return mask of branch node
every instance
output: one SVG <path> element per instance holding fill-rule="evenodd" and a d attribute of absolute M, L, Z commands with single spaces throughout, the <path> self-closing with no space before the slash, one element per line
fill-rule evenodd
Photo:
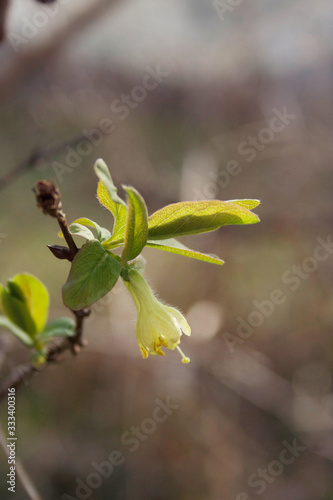
<path fill-rule="evenodd" d="M 44 214 L 47 214 L 57 219 L 59 225 L 69 249 L 68 260 L 72 261 L 78 251 L 78 249 L 70 232 L 67 224 L 66 217 L 62 209 L 61 193 L 55 183 L 46 180 L 37 181 L 33 190 L 35 194 L 37 202 L 37 206 L 42 209 Z"/>
<path fill-rule="evenodd" d="M 39 373 L 51 363 L 58 363 L 62 361 L 64 352 L 70 350 L 74 356 L 80 353 L 87 343 L 82 337 L 84 320 L 90 313 L 90 309 L 84 309 L 71 312 L 75 315 L 76 322 L 75 335 L 64 339 L 60 343 L 55 343 L 51 346 L 47 348 L 46 361 L 44 365 L 40 368 L 35 367 L 32 363 L 18 367 L 14 372 L 0 387 L 0 400 L 5 398 L 10 387 L 19 387 L 22 383 L 27 384 L 32 376 Z M 37 206 L 42 209 L 44 213 L 56 218 L 65 238 L 68 248 L 56 245 L 48 245 L 48 247 L 55 257 L 62 259 L 73 260 L 78 250 L 68 227 L 65 215 L 62 210 L 61 194 L 54 182 L 42 180 L 37 182 L 34 189 L 37 201 Z"/>

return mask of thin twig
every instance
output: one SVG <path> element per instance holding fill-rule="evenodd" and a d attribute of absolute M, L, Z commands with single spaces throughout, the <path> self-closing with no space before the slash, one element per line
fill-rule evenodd
<path fill-rule="evenodd" d="M 71 253 L 70 257 L 74 258 L 74 257 L 78 251 L 78 249 L 73 239 L 69 230 L 65 216 L 62 211 L 60 212 L 57 219 L 60 227 L 62 231 L 64 238 L 65 239 Z"/>
<path fill-rule="evenodd" d="M 76 317 L 76 327 L 74 336 L 64 339 L 60 343 L 52 345 L 48 350 L 46 357 L 46 361 L 42 368 L 38 368 L 29 363 L 17 367 L 13 372 L 3 383 L 0 388 L 0 401 L 7 396 L 9 388 L 14 388 L 16 389 L 23 384 L 27 384 L 31 377 L 45 370 L 50 364 L 58 362 L 61 355 L 67 351 L 70 351 L 74 354 L 78 354 L 83 346 L 87 343 L 82 339 L 83 321 L 90 313 L 87 309 L 80 311 L 75 311 L 74 313 Z"/>
<path fill-rule="evenodd" d="M 66 351 L 70 351 L 76 356 L 87 343 L 82 337 L 84 319 L 90 314 L 90 310 L 86 309 L 81 310 L 72 311 L 76 319 L 76 324 L 74 336 L 66 338 L 59 343 L 49 347 L 46 356 L 46 361 L 42 368 L 38 368 L 31 364 L 22 365 L 16 369 L 0 387 L 0 400 L 6 396 L 9 388 L 17 388 L 28 381 L 32 376 L 37 374 L 44 370 L 47 366 L 58 361 L 61 355 Z M 62 209 L 61 195 L 56 185 L 48 181 L 38 181 L 34 189 L 38 207 L 42 209 L 44 213 L 52 217 L 56 218 L 68 245 L 68 252 L 66 255 L 67 260 L 72 261 L 78 251 L 78 249 L 69 231 L 65 215 Z M 49 247 L 56 256 L 53 248 Z M 57 247 L 58 252 L 62 252 L 58 249 L 63 247 Z M 61 256 L 58 258 L 65 258 Z"/>
<path fill-rule="evenodd" d="M 44 213 L 56 218 L 62 231 L 70 252 L 68 260 L 73 260 L 73 259 L 78 251 L 78 249 L 68 228 L 66 217 L 62 209 L 61 194 L 55 183 L 43 180 L 36 183 L 34 190 L 37 201 L 37 206 L 42 209 Z"/>

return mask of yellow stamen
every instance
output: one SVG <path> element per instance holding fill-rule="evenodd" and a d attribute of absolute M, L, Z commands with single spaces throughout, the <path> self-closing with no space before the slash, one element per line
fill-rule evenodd
<path fill-rule="evenodd" d="M 182 361 L 185 365 L 186 364 L 190 362 L 190 358 L 187 357 L 180 348 L 178 345 L 177 348 L 180 353 L 182 357 Z"/>
<path fill-rule="evenodd" d="M 159 339 L 161 345 L 167 348 L 168 348 L 168 343 L 164 338 L 160 336 Z"/>
<path fill-rule="evenodd" d="M 161 349 L 161 344 L 156 342 L 154 342 L 154 352 L 159 355 L 164 356 L 165 354 Z"/>
<path fill-rule="evenodd" d="M 140 347 L 142 355 L 144 359 L 148 358 L 148 352 L 144 347 Z"/>

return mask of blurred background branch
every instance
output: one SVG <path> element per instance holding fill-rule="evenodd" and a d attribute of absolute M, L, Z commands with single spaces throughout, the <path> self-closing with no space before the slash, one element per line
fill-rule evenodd
<path fill-rule="evenodd" d="M 65 50 L 67 44 L 76 36 L 86 29 L 91 24 L 97 21 L 111 9 L 115 7 L 119 2 L 119 0 L 91 0 L 83 2 L 71 17 L 66 25 L 61 25 L 58 29 L 54 29 L 47 43 L 40 45 L 34 46 L 21 53 L 15 55 L 11 52 L 7 52 L 2 55 L 3 60 L 0 70 L 0 97 L 3 99 L 6 95 L 17 91 L 17 86 L 21 84 L 47 62 L 48 63 L 60 54 L 62 50 Z"/>
<path fill-rule="evenodd" d="M 35 146 L 29 155 L 16 166 L 1 177 L 0 178 L 0 190 L 5 189 L 10 183 L 14 182 L 23 175 L 35 167 L 40 163 L 49 160 L 55 160 L 59 154 L 63 154 L 67 146 L 75 147 L 81 140 L 87 137 L 82 133 L 72 138 L 48 147 L 44 146 Z"/>
<path fill-rule="evenodd" d="M 5 37 L 6 23 L 6 17 L 8 9 L 9 4 L 9 0 L 0 0 L 0 43 L 2 42 Z"/>

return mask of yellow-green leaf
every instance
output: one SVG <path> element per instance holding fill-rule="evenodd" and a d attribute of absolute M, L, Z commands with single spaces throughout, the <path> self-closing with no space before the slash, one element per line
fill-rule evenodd
<path fill-rule="evenodd" d="M 117 189 L 113 182 L 111 175 L 108 168 L 106 164 L 103 159 L 98 159 L 95 164 L 94 167 L 95 172 L 104 185 L 107 191 L 110 200 L 116 204 L 123 205 L 126 209 L 126 203 L 118 196 Z"/>
<path fill-rule="evenodd" d="M 27 304 L 11 294 L 9 290 L 1 287 L 1 307 L 3 312 L 11 322 L 21 329 L 28 333 L 30 336 L 34 336 L 37 332 L 37 328 L 28 308 Z"/>
<path fill-rule="evenodd" d="M 101 180 L 100 180 L 98 184 L 97 192 L 97 196 L 101 204 L 111 212 L 114 217 L 114 225 L 111 237 L 102 245 L 106 248 L 114 248 L 114 242 L 120 240 L 124 239 L 126 223 L 127 213 L 127 206 L 122 204 L 117 203 L 112 200 L 107 189 Z"/>
<path fill-rule="evenodd" d="M 133 259 L 140 254 L 147 241 L 148 231 L 148 217 L 147 208 L 144 200 L 137 190 L 131 187 L 123 186 L 128 196 L 128 211 L 125 234 L 125 242 L 122 254 L 122 264 L 125 265 L 128 261 Z"/>
<path fill-rule="evenodd" d="M 47 290 L 43 283 L 34 276 L 27 273 L 23 273 L 14 277 L 12 281 L 20 287 L 32 317 L 37 327 L 37 331 L 40 332 L 44 327 L 47 321 L 49 305 L 49 295 Z"/>
<path fill-rule="evenodd" d="M 20 328 L 32 335 L 34 335 L 43 329 L 47 320 L 49 304 L 49 296 L 46 288 L 37 278 L 32 275 L 27 273 L 17 275 L 8 282 L 7 289 L 1 286 L 1 303 L 3 311 L 10 320 Z"/>
<path fill-rule="evenodd" d="M 149 247 L 188 257 L 199 260 L 201 261 L 219 265 L 223 265 L 224 261 L 218 257 L 214 255 L 206 254 L 190 249 L 175 239 L 167 239 L 163 240 L 158 240 L 148 241 L 146 246 Z"/>
<path fill-rule="evenodd" d="M 224 225 L 243 224 L 251 224 L 259 222 L 258 216 L 240 204 L 232 202 L 225 202 L 218 200 L 208 200 L 210 201 L 182 202 L 169 205 L 159 210 L 150 216 L 148 220 L 149 234 L 149 240 L 164 239 L 213 231 Z"/>
<path fill-rule="evenodd" d="M 114 184 L 108 168 L 106 164 L 102 159 L 98 159 L 94 165 L 94 169 L 96 174 L 100 180 L 98 185 L 97 194 L 100 203 L 108 209 L 114 215 L 114 226 L 112 236 L 106 241 L 105 241 L 103 246 L 106 248 L 111 248 L 115 247 L 112 243 L 115 241 L 121 240 L 124 238 L 127 215 L 127 204 L 119 197 L 117 188 Z"/>
<path fill-rule="evenodd" d="M 237 199 L 233 200 L 229 200 L 225 202 L 228 203 L 239 205 L 244 207 L 249 210 L 251 210 L 255 208 L 259 205 L 260 205 L 260 200 L 252 199 Z"/>

